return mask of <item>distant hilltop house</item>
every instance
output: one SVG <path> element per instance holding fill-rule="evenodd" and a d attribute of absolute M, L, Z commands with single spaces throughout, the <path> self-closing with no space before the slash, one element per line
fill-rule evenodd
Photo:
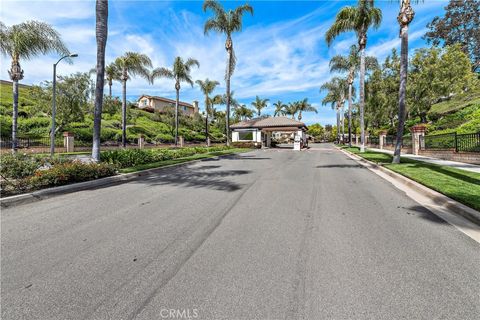
<path fill-rule="evenodd" d="M 175 100 L 157 96 L 143 95 L 138 98 L 138 108 L 151 112 L 157 111 L 158 112 L 164 112 L 169 109 L 174 111 L 176 101 Z M 183 113 L 183 114 L 192 116 L 199 112 L 198 105 L 198 101 L 193 101 L 193 105 L 185 102 L 179 101 L 179 112 Z"/>

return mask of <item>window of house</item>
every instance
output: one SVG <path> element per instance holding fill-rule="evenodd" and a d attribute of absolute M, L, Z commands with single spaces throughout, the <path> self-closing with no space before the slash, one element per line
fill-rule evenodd
<path fill-rule="evenodd" d="M 239 140 L 243 140 L 252 141 L 253 139 L 253 132 L 249 131 L 245 132 L 239 132 Z"/>
<path fill-rule="evenodd" d="M 183 106 L 183 111 L 187 111 L 187 107 L 185 106 Z"/>
<path fill-rule="evenodd" d="M 146 99 L 142 100 L 142 102 L 143 106 L 147 106 L 147 104 L 148 100 Z"/>

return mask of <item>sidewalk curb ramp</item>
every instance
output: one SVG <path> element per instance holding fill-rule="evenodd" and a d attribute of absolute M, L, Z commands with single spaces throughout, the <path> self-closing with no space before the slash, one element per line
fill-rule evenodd
<path fill-rule="evenodd" d="M 366 159 L 337 147 L 337 149 L 364 166 L 368 168 L 373 168 L 377 169 L 399 182 L 429 198 L 438 205 L 443 207 L 454 213 L 462 216 L 475 224 L 480 225 L 480 212 L 446 196 L 419 183 L 404 176 Z"/>
<path fill-rule="evenodd" d="M 154 174 L 168 168 L 196 163 L 208 159 L 217 159 L 234 155 L 236 153 L 223 155 L 206 158 L 198 159 L 170 165 L 138 171 L 136 172 L 123 174 L 121 173 L 117 175 L 98 179 L 55 187 L 43 189 L 29 193 L 22 194 L 6 197 L 0 199 L 0 208 L 6 208 L 42 200 L 56 196 L 72 193 L 79 191 L 112 185 L 124 183 L 139 177 Z"/>

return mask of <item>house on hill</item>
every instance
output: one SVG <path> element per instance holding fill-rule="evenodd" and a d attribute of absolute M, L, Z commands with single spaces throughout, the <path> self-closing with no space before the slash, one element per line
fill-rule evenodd
<path fill-rule="evenodd" d="M 158 112 L 164 112 L 169 109 L 175 110 L 175 100 L 157 96 L 143 95 L 138 98 L 137 105 L 140 109 L 151 112 L 157 111 Z M 185 102 L 179 101 L 179 113 L 184 113 L 182 114 L 192 116 L 199 112 L 198 101 L 195 101 L 191 104 Z"/>

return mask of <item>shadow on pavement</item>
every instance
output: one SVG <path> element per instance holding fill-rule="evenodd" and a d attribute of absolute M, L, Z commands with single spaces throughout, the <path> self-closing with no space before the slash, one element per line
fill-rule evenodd
<path fill-rule="evenodd" d="M 216 190 L 232 192 L 241 189 L 242 185 L 238 183 L 231 181 L 225 178 L 236 176 L 249 174 L 252 171 L 246 170 L 217 170 L 211 171 L 208 169 L 214 169 L 221 166 L 202 166 L 198 167 L 194 166 L 183 166 L 166 171 L 155 173 L 145 177 L 135 179 L 130 183 L 136 183 L 145 184 L 151 186 L 161 186 L 166 185 L 187 187 L 194 188 L 204 188 Z"/>
<path fill-rule="evenodd" d="M 448 223 L 434 214 L 426 208 L 422 206 L 416 205 L 415 206 L 411 206 L 403 209 L 407 210 L 407 214 L 412 214 L 411 210 L 415 213 L 412 213 L 416 216 L 429 221 L 432 222 L 442 224 L 446 224 Z"/>
<path fill-rule="evenodd" d="M 315 167 L 317 168 L 363 168 L 363 166 L 362 165 L 346 164 L 334 164 L 330 165 L 321 165 Z"/>

